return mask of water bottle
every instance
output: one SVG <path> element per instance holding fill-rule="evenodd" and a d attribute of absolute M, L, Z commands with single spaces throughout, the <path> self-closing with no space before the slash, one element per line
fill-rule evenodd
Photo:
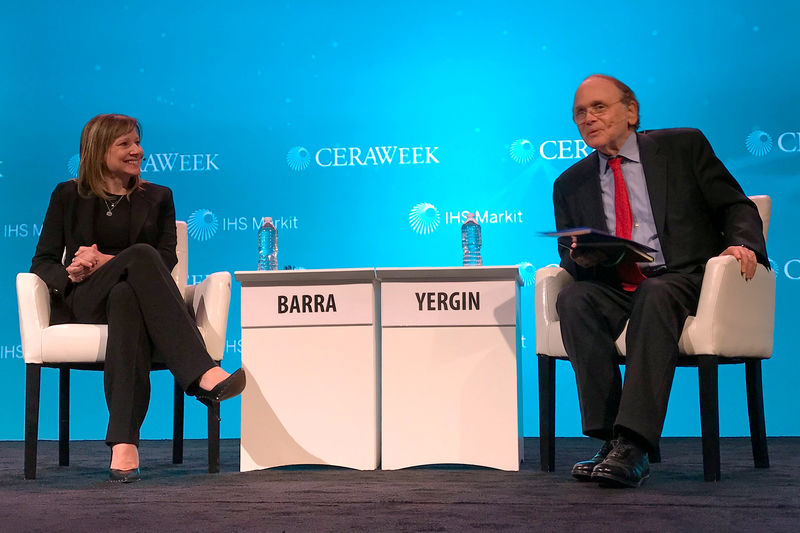
<path fill-rule="evenodd" d="M 277 232 L 271 217 L 264 217 L 262 224 L 258 232 L 258 270 L 277 270 L 277 255 L 278 251 Z"/>
<path fill-rule="evenodd" d="M 475 219 L 475 213 L 467 213 L 467 218 L 461 228 L 463 253 L 463 266 L 480 266 L 482 263 L 480 252 L 481 244 L 481 227 Z"/>

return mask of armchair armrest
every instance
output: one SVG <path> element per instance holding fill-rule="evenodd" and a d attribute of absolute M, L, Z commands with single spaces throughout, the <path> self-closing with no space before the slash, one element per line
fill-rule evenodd
<path fill-rule="evenodd" d="M 556 308 L 556 301 L 559 293 L 565 286 L 573 281 L 572 276 L 561 267 L 550 266 L 538 269 L 536 273 L 534 291 L 535 304 L 536 342 L 537 354 L 560 355 L 563 350 L 561 342 L 559 320 Z M 558 353 L 553 353 L 554 349 Z"/>
<path fill-rule="evenodd" d="M 184 294 L 185 301 L 192 306 L 195 314 L 197 326 L 203 337 L 207 350 L 213 359 L 219 361 L 223 358 L 225 347 L 225 341 L 231 289 L 231 276 L 229 272 L 218 272 L 209 275 L 200 283 L 196 285 L 187 285 Z"/>
<path fill-rule="evenodd" d="M 25 363 L 42 363 L 42 331 L 50 325 L 50 296 L 47 286 L 44 281 L 35 274 L 29 273 L 18 273 L 16 279 L 21 342 Z"/>
<path fill-rule="evenodd" d="M 730 357 L 745 356 L 765 358 L 771 356 L 773 341 L 776 283 L 775 273 L 758 264 L 753 280 L 745 281 L 741 275 L 739 262 L 732 256 L 712 257 L 707 263 L 696 316 L 687 319 L 679 345 L 681 353 L 722 355 Z"/>

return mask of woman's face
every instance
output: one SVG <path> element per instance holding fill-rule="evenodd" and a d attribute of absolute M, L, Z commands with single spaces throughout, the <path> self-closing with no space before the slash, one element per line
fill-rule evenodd
<path fill-rule="evenodd" d="M 105 162 L 111 177 L 117 178 L 127 181 L 131 177 L 140 175 L 140 168 L 143 156 L 143 150 L 140 144 L 140 138 L 135 129 L 114 140 L 108 149 L 105 158 Z"/>

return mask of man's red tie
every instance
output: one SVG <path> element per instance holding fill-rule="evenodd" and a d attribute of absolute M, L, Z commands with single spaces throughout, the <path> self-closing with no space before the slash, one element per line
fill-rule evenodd
<path fill-rule="evenodd" d="M 616 236 L 631 240 L 633 224 L 632 212 L 627 190 L 621 167 L 621 156 L 616 156 L 608 159 L 608 163 L 613 172 L 614 180 L 614 195 L 616 226 Z M 623 262 L 618 265 L 618 274 L 622 282 L 623 289 L 627 291 L 634 291 L 645 278 L 637 264 L 632 262 Z"/>

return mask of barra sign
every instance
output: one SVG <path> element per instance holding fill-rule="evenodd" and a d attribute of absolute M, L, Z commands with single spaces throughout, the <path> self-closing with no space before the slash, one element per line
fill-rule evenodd
<path fill-rule="evenodd" d="M 363 325 L 370 325 L 374 323 L 375 298 L 372 281 L 362 283 L 324 284 L 304 284 L 301 278 L 285 271 L 261 272 L 260 280 L 265 286 L 247 286 L 247 290 L 242 290 L 242 327 L 246 329 L 251 327 L 270 328 L 305 326 Z"/>
<path fill-rule="evenodd" d="M 322 294 L 282 295 L 278 295 L 278 299 L 277 304 L 278 314 L 291 313 L 324 313 L 337 311 L 334 294 L 329 293 L 326 295 Z"/>

